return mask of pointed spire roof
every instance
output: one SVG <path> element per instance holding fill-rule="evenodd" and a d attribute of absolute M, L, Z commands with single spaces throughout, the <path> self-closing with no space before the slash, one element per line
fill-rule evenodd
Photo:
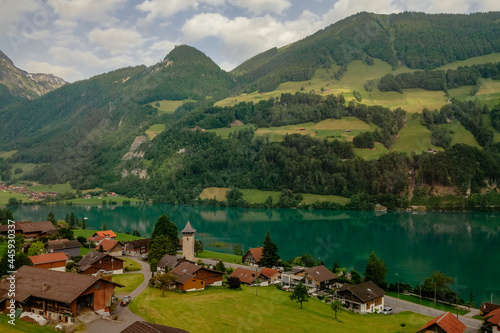
<path fill-rule="evenodd" d="M 188 221 L 185 227 L 182 231 L 182 233 L 195 233 L 196 231 L 191 225 L 189 221 Z"/>

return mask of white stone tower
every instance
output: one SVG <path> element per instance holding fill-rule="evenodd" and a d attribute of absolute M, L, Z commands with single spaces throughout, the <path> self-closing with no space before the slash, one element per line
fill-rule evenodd
<path fill-rule="evenodd" d="M 182 247 L 182 251 L 183 255 L 187 260 L 194 261 L 195 234 L 196 230 L 192 227 L 189 221 L 188 221 L 185 227 L 182 231 L 183 237 Z"/>

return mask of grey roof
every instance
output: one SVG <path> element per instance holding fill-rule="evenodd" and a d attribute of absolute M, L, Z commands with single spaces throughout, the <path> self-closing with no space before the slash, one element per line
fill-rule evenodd
<path fill-rule="evenodd" d="M 121 286 L 119 284 L 92 276 L 51 270 L 28 266 L 23 266 L 17 270 L 16 279 L 16 293 L 12 298 L 20 302 L 25 302 L 30 296 L 58 301 L 69 304 L 94 284 L 99 281 L 104 281 L 112 284 L 116 286 Z M 4 279 L 0 284 L 0 299 L 10 298 L 8 295 L 10 281 Z"/>
<path fill-rule="evenodd" d="M 105 252 L 91 251 L 76 264 L 79 268 L 80 271 L 84 271 L 91 267 L 92 265 L 103 258 L 107 256 L 111 256 L 109 254 Z M 123 261 L 125 260 L 115 257 L 111 257 L 117 260 Z"/>
<path fill-rule="evenodd" d="M 148 246 L 150 238 L 144 238 L 142 239 L 141 239 L 130 241 L 125 242 L 126 246 L 135 248 L 139 247 Z"/>
<path fill-rule="evenodd" d="M 176 267 L 180 262 L 182 262 L 183 257 L 180 255 L 170 256 L 172 255 L 164 255 L 160 260 L 158 263 L 158 267 L 164 268 L 167 267 L 170 269 L 172 269 Z"/>
<path fill-rule="evenodd" d="M 337 278 L 337 275 L 336 275 L 329 270 L 329 269 L 322 265 L 318 266 L 306 269 L 305 271 L 309 276 L 313 278 L 317 281 L 321 283 L 322 282 L 333 280 Z"/>
<path fill-rule="evenodd" d="M 150 323 L 143 321 L 136 321 L 133 323 L 119 333 L 189 333 L 187 331 L 177 328 L 156 324 Z"/>
<path fill-rule="evenodd" d="M 77 248 L 82 247 L 82 245 L 79 241 L 75 240 L 74 240 L 60 239 L 62 240 L 57 240 L 49 241 L 47 247 L 53 249 L 62 249 Z"/>
<path fill-rule="evenodd" d="M 195 233 L 196 231 L 191 225 L 189 221 L 188 221 L 185 227 L 182 231 L 182 233 Z"/>

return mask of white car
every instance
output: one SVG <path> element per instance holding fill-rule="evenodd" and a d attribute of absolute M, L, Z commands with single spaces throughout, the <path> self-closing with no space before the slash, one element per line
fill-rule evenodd
<path fill-rule="evenodd" d="M 393 310 L 392 307 L 386 307 L 379 313 L 388 315 L 390 314 L 393 314 Z"/>

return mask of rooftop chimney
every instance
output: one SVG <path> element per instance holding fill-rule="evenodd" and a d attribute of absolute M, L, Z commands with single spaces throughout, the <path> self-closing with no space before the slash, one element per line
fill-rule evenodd
<path fill-rule="evenodd" d="M 42 290 L 43 291 L 49 290 L 48 289 L 49 287 L 47 283 L 43 283 Z"/>

